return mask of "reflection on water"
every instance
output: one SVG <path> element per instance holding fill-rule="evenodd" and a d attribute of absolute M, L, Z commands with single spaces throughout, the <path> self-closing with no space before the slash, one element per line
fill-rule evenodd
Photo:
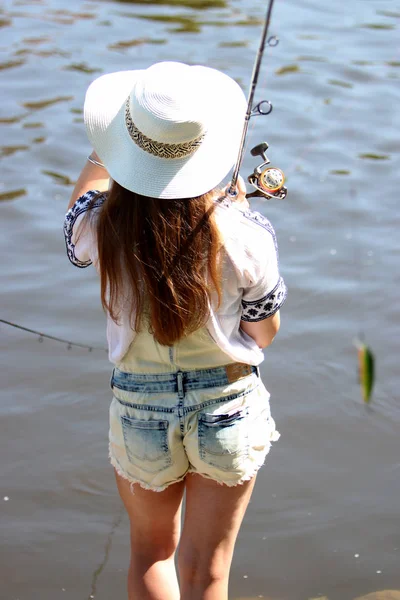
<path fill-rule="evenodd" d="M 376 64 L 372 61 L 364 60 L 352 60 L 351 63 L 358 66 L 370 66 Z"/>
<path fill-rule="evenodd" d="M 45 175 L 50 177 L 57 183 L 61 185 L 70 186 L 75 184 L 75 181 L 71 180 L 67 175 L 65 175 L 53 171 L 45 170 L 40 171 Z"/>
<path fill-rule="evenodd" d="M 328 62 L 328 60 L 326 57 L 316 56 L 308 55 L 310 56 L 300 56 L 296 59 L 299 61 L 316 62 Z"/>
<path fill-rule="evenodd" d="M 354 85 L 349 82 L 336 79 L 328 79 L 328 83 L 331 85 L 333 85 L 345 88 L 352 88 L 353 86 Z"/>
<path fill-rule="evenodd" d="M 81 63 L 74 63 L 67 65 L 63 67 L 64 70 L 75 71 L 83 73 L 90 74 L 96 73 L 102 71 L 102 69 L 90 67 L 87 63 L 83 62 Z"/>
<path fill-rule="evenodd" d="M 219 47 L 224 48 L 237 48 L 244 47 L 248 46 L 248 41 L 243 40 L 241 41 L 231 41 L 221 42 L 219 43 Z"/>
<path fill-rule="evenodd" d="M 20 66 L 26 62 L 22 60 L 17 61 L 13 60 L 15 61 L 10 60 L 12 61 L 8 61 L 1 63 L 0 64 L 0 70 L 3 70 L 12 68 Z"/>
<path fill-rule="evenodd" d="M 20 151 L 24 151 L 29 149 L 29 146 L 23 145 L 17 145 L 15 146 L 4 146 L 0 147 L 0 158 L 6 156 L 10 156 Z"/>
<path fill-rule="evenodd" d="M 146 44 L 156 44 L 161 45 L 167 43 L 167 39 L 160 39 L 142 38 L 140 39 L 136 39 L 121 41 L 109 45 L 107 49 L 113 50 L 122 51 L 132 47 L 139 46 Z"/>
<path fill-rule="evenodd" d="M 201 10 L 209 9 L 214 8 L 225 8 L 228 4 L 226 0 L 116 0 L 120 3 L 128 4 L 145 5 L 161 5 L 175 7 L 183 7 Z"/>
<path fill-rule="evenodd" d="M 298 65 L 292 64 L 294 65 L 289 65 L 283 66 L 276 70 L 275 73 L 277 75 L 284 75 L 290 73 L 296 73 L 300 71 L 300 67 Z"/>
<path fill-rule="evenodd" d="M 384 10 L 378 10 L 377 9 L 376 14 L 384 16 L 396 18 L 400 18 L 400 12 L 396 12 Z"/>
<path fill-rule="evenodd" d="M 390 159 L 390 156 L 388 155 L 381 155 L 373 153 L 362 153 L 358 155 L 360 159 L 379 160 L 386 160 Z"/>
<path fill-rule="evenodd" d="M 1 201 L 12 200 L 18 198 L 27 194 L 27 190 L 23 188 L 19 189 L 18 189 L 6 192 L 0 192 L 0 203 Z"/>
<path fill-rule="evenodd" d="M 25 115 L 20 115 L 22 116 L 6 117 L 0 117 L 0 124 L 10 124 L 19 122 Z"/>
<path fill-rule="evenodd" d="M 2 27 L 6 27 L 10 26 L 12 22 L 11 19 L 8 19 L 0 18 L 0 28 Z"/>
<path fill-rule="evenodd" d="M 24 128 L 31 129 L 40 128 L 45 126 L 44 123 L 40 122 L 26 122 L 21 126 Z"/>
<path fill-rule="evenodd" d="M 175 15 L 130 15 L 130 16 L 144 20 L 148 20 L 156 22 L 177 24 L 179 26 L 171 28 L 168 28 L 167 31 L 173 33 L 199 33 L 201 30 L 201 25 L 199 21 L 194 17 Z"/>
<path fill-rule="evenodd" d="M 137 14 L 124 14 L 124 16 L 137 19 L 146 20 L 163 23 L 170 23 L 177 24 L 179 27 L 167 28 L 167 31 L 171 33 L 200 33 L 203 27 L 214 27 L 218 28 L 237 27 L 256 27 L 261 25 L 263 21 L 256 17 L 249 16 L 244 19 L 238 19 L 234 20 L 228 19 L 213 20 L 209 19 L 208 20 L 200 19 L 201 15 L 176 15 L 154 14 L 149 15 Z"/>
<path fill-rule="evenodd" d="M 31 110 L 40 110 L 48 107 L 58 103 L 73 100 L 74 96 L 57 96 L 57 97 L 39 101 L 34 101 L 22 102 L 22 106 Z"/>
<path fill-rule="evenodd" d="M 65 57 L 69 57 L 70 55 L 69 53 L 61 51 L 57 49 L 42 50 L 38 50 L 31 48 L 23 48 L 15 52 L 15 56 L 28 55 L 37 56 L 43 58 L 51 58 L 56 56 Z"/>
<path fill-rule="evenodd" d="M 43 36 L 39 37 L 33 37 L 23 38 L 21 42 L 27 44 L 32 45 L 40 45 L 40 44 L 52 41 L 51 37 L 46 36 Z"/>
<path fill-rule="evenodd" d="M 391 30 L 395 29 L 395 25 L 384 23 L 370 23 L 368 24 L 363 24 L 362 27 L 370 29 L 381 30 Z"/>
<path fill-rule="evenodd" d="M 13 18 L 27 18 L 32 20 L 43 21 L 50 23 L 62 25 L 72 25 L 81 20 L 95 19 L 97 15 L 93 13 L 86 13 L 76 12 L 76 13 L 65 10 L 57 10 L 55 11 L 49 11 L 44 14 L 33 14 L 28 12 L 10 11 L 9 15 Z"/>

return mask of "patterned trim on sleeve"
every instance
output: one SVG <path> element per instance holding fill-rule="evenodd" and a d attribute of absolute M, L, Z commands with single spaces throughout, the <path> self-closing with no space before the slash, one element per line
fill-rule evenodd
<path fill-rule="evenodd" d="M 103 194 L 96 199 L 93 204 L 92 200 L 100 192 L 93 190 L 87 192 L 76 200 L 75 204 L 70 208 L 65 217 L 64 224 L 64 232 L 67 254 L 71 263 L 80 268 L 85 268 L 92 264 L 91 260 L 85 261 L 80 261 L 75 255 L 75 244 L 72 243 L 73 227 L 78 217 L 83 213 L 90 209 L 96 208 L 101 206 L 106 198 L 106 194 Z"/>
<path fill-rule="evenodd" d="M 255 322 L 263 320 L 275 314 L 280 308 L 286 299 L 287 293 L 287 289 L 282 277 L 281 276 L 278 282 L 274 289 L 261 299 L 254 301 L 248 301 L 242 300 L 242 311 L 241 320 L 249 322 Z"/>

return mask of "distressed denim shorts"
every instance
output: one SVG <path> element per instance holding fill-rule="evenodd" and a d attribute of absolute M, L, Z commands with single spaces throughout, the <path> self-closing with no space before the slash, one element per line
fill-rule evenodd
<path fill-rule="evenodd" d="M 131 483 L 139 483 L 143 488 L 155 491 L 162 491 L 168 486 L 181 480 L 189 473 L 196 473 L 222 484 L 233 486 L 251 479 L 264 462 L 272 441 L 280 438 L 270 413 L 269 394 L 260 379 L 258 369 L 251 367 L 251 373 L 231 383 L 223 367 L 154 374 L 124 372 L 115 368 L 111 380 L 113 395 L 110 410 L 110 459 L 117 472 Z"/>

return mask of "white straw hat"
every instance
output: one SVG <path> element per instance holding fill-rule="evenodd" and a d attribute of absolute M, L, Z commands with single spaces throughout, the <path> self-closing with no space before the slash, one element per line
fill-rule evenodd
<path fill-rule="evenodd" d="M 122 186 L 139 194 L 159 198 L 186 198 L 198 196 L 211 190 L 221 182 L 235 163 L 238 153 L 246 108 L 246 99 L 240 87 L 233 79 L 219 71 L 203 66 L 192 66 L 175 62 L 160 62 L 144 70 L 123 71 L 105 75 L 95 80 L 88 88 L 84 108 L 84 119 L 89 139 L 112 178 Z"/>

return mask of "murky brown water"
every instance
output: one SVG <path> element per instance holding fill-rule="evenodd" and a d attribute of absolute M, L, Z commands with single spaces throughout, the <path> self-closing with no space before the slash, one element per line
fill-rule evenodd
<path fill-rule="evenodd" d="M 400 71 L 399 40 L 400 8 L 393 0 L 333 2 L 276 0 L 271 31 L 280 37 L 280 45 L 267 51 L 256 99 L 269 98 L 275 106 L 271 117 L 254 119 L 249 145 L 268 139 L 272 162 L 286 171 L 290 196 L 281 204 L 254 204 L 272 219 L 278 233 L 283 273 L 290 289 L 278 338 L 267 354 L 262 370 L 282 436 L 261 472 L 239 539 L 231 575 L 231 597 L 303 600 L 325 595 L 330 600 L 348 600 L 380 589 L 400 589 L 400 410 L 398 357 L 400 326 L 398 295 L 399 273 L 399 229 L 398 190 Z M 4 0 L 0 9 L 0 148 L 1 168 L 0 191 L 2 281 L 1 318 L 63 338 L 102 348 L 105 344 L 105 327 L 94 270 L 76 270 L 67 262 L 61 228 L 71 187 L 89 150 L 82 123 L 82 105 L 87 84 L 101 72 L 143 67 L 163 59 L 205 63 L 225 71 L 247 88 L 258 42 L 266 2 L 243 0 L 165 0 L 161 2 L 88 2 L 52 0 Z M 73 348 L 1 325 L 1 390 L 0 395 L 1 509 L 0 596 L 8 600 L 124 599 L 128 551 L 127 518 L 122 515 L 107 457 L 108 365 L 105 351 Z M 371 407 L 363 405 L 357 381 L 354 339 L 361 330 L 377 356 L 377 380 Z M 255 164 L 247 151 L 243 174 L 250 174 Z"/>

